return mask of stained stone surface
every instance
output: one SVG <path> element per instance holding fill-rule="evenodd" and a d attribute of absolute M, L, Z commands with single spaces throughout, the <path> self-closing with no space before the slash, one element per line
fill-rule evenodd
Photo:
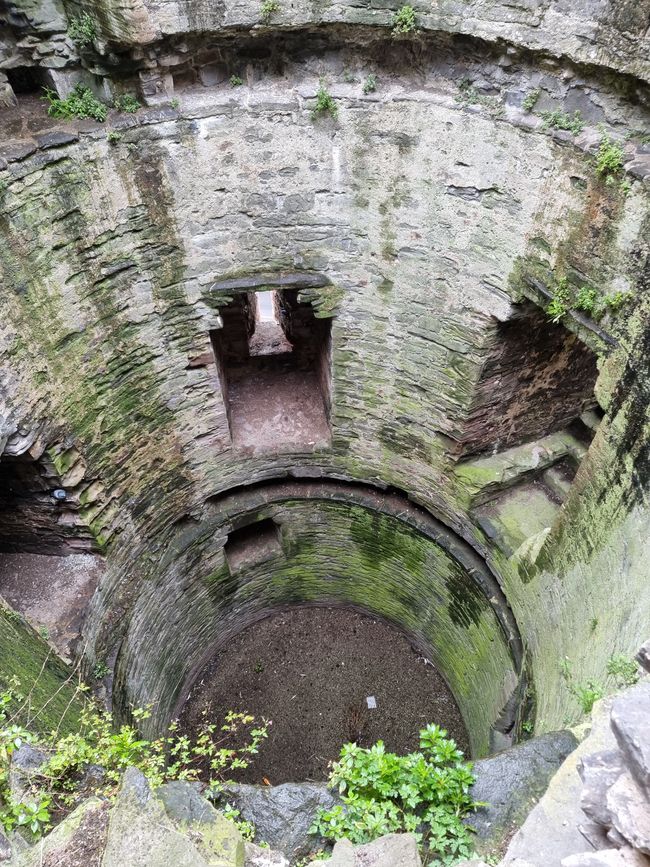
<path fill-rule="evenodd" d="M 102 0 L 90 9 L 95 35 L 84 48 L 67 33 L 77 9 L 32 0 L 3 9 L 2 81 L 3 107 L 0 164 L 3 243 L 0 259 L 0 438 L 2 462 L 34 461 L 70 488 L 73 507 L 56 526 L 67 543 L 82 541 L 107 554 L 107 571 L 92 601 L 80 644 L 88 670 L 116 657 L 115 708 L 126 718 L 130 704 L 156 704 L 150 730 L 160 730 L 177 709 L 209 651 L 260 615 L 293 602 L 352 604 L 385 616 L 425 646 L 454 688 L 478 757 L 518 731 L 527 685 L 535 695 L 535 731 L 554 731 L 581 713 L 558 669 L 568 657 L 577 683 L 601 677 L 611 652 L 633 653 L 649 620 L 648 562 L 648 280 L 647 9 L 635 0 L 446 3 L 416 8 L 418 35 L 391 38 L 392 10 L 337 3 L 284 5 L 265 23 L 257 3 Z M 224 327 L 223 312 L 234 293 L 287 282 L 332 326 L 331 360 L 322 376 L 331 383 L 330 437 L 242 455 L 233 444 L 210 334 Z M 534 459 L 511 473 L 512 499 L 542 471 L 536 447 L 596 401 L 604 416 L 583 456 L 569 455 L 576 477 L 561 491 L 545 491 L 535 520 L 501 521 L 500 544 L 477 512 L 494 492 L 493 469 L 475 461 L 523 445 Z M 249 569 L 235 580 L 224 570 L 223 543 L 237 524 L 259 513 L 285 521 L 284 558 L 272 571 Z M 44 85 L 64 95 L 83 81 L 108 102 L 117 91 L 135 92 L 145 105 L 134 115 L 111 110 L 107 124 L 49 118 L 39 96 Z M 348 484 L 400 491 L 443 525 L 432 545 L 419 529 L 386 517 L 380 497 L 347 515 Z M 259 484 L 301 478 L 342 485 L 328 505 L 250 496 Z M 611 301 L 600 319 L 573 308 L 555 326 L 542 311 L 563 279 Z M 621 167 L 608 180 L 597 173 L 594 155 L 606 135 L 620 146 Z M 580 110 L 586 127 L 576 136 L 541 114 Z M 321 80 L 338 106 L 338 118 L 312 116 Z M 578 350 L 560 365 L 531 349 L 571 345 Z M 577 355 L 584 360 L 584 394 L 570 375 Z M 507 394 L 497 421 L 482 412 Z M 363 93 L 363 82 L 375 74 L 377 90 Z M 631 296 L 618 312 L 610 298 Z"/>

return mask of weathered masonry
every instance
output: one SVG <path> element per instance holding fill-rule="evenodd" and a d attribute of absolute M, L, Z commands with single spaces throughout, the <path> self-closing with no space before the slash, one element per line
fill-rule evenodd
<path fill-rule="evenodd" d="M 417 31 L 392 35 L 392 10 L 346 4 L 285 4 L 267 21 L 255 3 L 99 2 L 90 4 L 6 3 L 0 65 L 0 521 L 0 555 L 92 553 L 103 566 L 71 652 L 88 672 L 101 663 L 114 672 L 111 702 L 122 719 L 137 705 L 154 703 L 148 733 L 158 732 L 181 707 L 205 661 L 245 627 L 288 606 L 329 604 L 369 612 L 399 629 L 437 666 L 455 695 L 476 757 L 519 738 L 522 731 L 552 731 L 578 714 L 558 666 L 567 657 L 578 681 L 597 677 L 613 653 L 631 654 L 646 636 L 648 622 L 650 334 L 650 50 L 645 6 L 635 2 L 504 4 L 491 0 L 416 6 Z M 96 119 L 48 116 L 47 104 L 74 97 L 101 105 Z M 82 11 L 91 18 L 85 41 L 70 36 Z M 44 581 L 43 599 L 59 591 Z"/>

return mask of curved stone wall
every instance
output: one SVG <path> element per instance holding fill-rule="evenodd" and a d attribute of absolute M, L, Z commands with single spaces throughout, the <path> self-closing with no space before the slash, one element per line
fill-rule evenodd
<path fill-rule="evenodd" d="M 111 114 L 108 124 L 53 122 L 29 95 L 5 114 L 0 183 L 4 243 L 0 249 L 0 454 L 46 456 L 71 496 L 75 519 L 107 554 L 107 569 L 85 624 L 83 654 L 88 661 L 111 659 L 122 641 L 115 697 L 120 707 L 158 697 L 158 723 L 171 711 L 209 648 L 273 607 L 303 601 L 354 604 L 397 623 L 436 658 L 459 699 L 477 754 L 482 753 L 525 663 L 538 732 L 556 727 L 579 712 L 558 671 L 568 656 L 578 679 L 601 676 L 610 653 L 634 651 L 650 618 L 645 569 L 647 559 L 648 251 L 647 73 L 634 9 L 600 4 L 587 35 L 580 13 L 554 2 L 529 11 L 478 3 L 463 18 L 449 6 L 425 16 L 418 39 L 389 40 L 386 9 L 351 26 L 227 33 L 222 24 L 240 27 L 252 10 L 230 10 L 223 20 L 180 22 L 177 6 L 99 5 L 100 37 L 86 55 L 71 47 L 62 72 L 97 75 L 97 90 L 142 87 L 142 98 L 162 104 L 131 116 Z M 233 446 L 211 338 L 238 292 L 286 284 L 296 288 L 318 317 L 331 319 L 331 445 L 247 452 Z M 399 490 L 443 525 L 456 541 L 441 546 L 380 505 L 290 497 L 254 507 L 281 524 L 282 553 L 229 589 L 222 550 L 231 517 L 219 510 L 238 490 L 285 478 L 324 478 Z M 628 305 L 597 320 L 573 308 L 556 327 L 540 312 L 563 280 L 604 300 L 629 292 Z M 467 574 L 492 576 L 480 595 L 478 622 L 454 623 L 447 579 L 453 574 L 471 597 Z M 399 540 L 401 558 L 391 561 L 380 538 L 376 551 L 348 543 L 356 514 L 359 528 L 376 518 L 387 538 Z M 606 135 L 621 143 L 623 164 L 610 183 L 595 170 L 594 154 Z M 580 110 L 586 127 L 578 134 L 549 127 L 540 112 Z M 319 83 L 324 80 L 338 107 L 337 119 L 312 116 Z M 38 25 L 20 20 L 13 34 L 62 34 L 60 24 Z M 36 63 L 26 42 L 3 68 Z M 480 560 L 458 572 L 456 546 Z M 141 65 L 164 84 L 148 92 Z M 400 600 L 394 573 L 406 575 L 408 594 Z M 377 92 L 361 92 L 369 73 L 378 77 Z M 123 78 L 109 74 L 133 50 Z M 591 412 L 577 436 L 566 424 Z M 171 34 L 190 34 L 174 55 Z M 169 105 L 169 75 L 181 104 Z M 498 35 L 517 46 L 487 45 Z M 538 89 L 535 112 L 523 104 Z M 229 75 L 241 74 L 245 84 L 231 87 Z M 495 612 L 511 610 L 505 629 Z M 520 635 L 524 660 L 510 640 Z M 426 588 L 439 598 L 430 611 Z"/>
<path fill-rule="evenodd" d="M 521 681 L 522 647 L 514 620 L 496 580 L 471 548 L 443 525 L 399 495 L 339 482 L 293 482 L 255 487 L 208 503 L 200 516 L 175 527 L 150 579 L 140 593 L 117 661 L 118 690 L 122 707 L 155 704 L 149 725 L 154 733 L 180 708 L 194 677 L 214 652 L 234 634 L 275 609 L 292 604 L 329 604 L 351 606 L 382 617 L 402 629 L 447 678 L 467 725 L 474 754 L 480 756 L 490 751 L 494 727 L 511 736 L 516 712 L 526 682 Z M 224 543 L 234 528 L 271 520 L 275 523 L 278 544 L 264 550 L 252 536 L 237 557 L 224 555 Z"/>

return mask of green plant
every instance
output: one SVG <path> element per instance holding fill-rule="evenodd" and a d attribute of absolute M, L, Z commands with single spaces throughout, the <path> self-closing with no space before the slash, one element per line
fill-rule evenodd
<path fill-rule="evenodd" d="M 599 311 L 598 298 L 596 291 L 592 288 L 587 286 L 582 286 L 579 290 L 576 297 L 574 305 L 575 309 L 583 311 L 593 316 L 597 316 Z"/>
<path fill-rule="evenodd" d="M 489 109 L 494 116 L 502 116 L 504 108 L 498 97 L 485 95 L 471 82 L 471 78 L 463 77 L 458 84 L 458 93 L 455 98 L 456 102 L 467 105 L 481 105 Z"/>
<path fill-rule="evenodd" d="M 40 626 L 38 630 L 40 636 L 43 640 L 48 641 L 50 637 L 49 629 L 45 626 Z"/>
<path fill-rule="evenodd" d="M 613 311 L 617 311 L 619 309 L 633 297 L 632 292 L 626 291 L 617 291 L 606 295 L 603 299 L 603 302 L 607 308 Z"/>
<path fill-rule="evenodd" d="M 606 666 L 607 674 L 613 677 L 618 687 L 629 686 L 633 685 L 638 682 L 640 674 L 636 662 L 627 658 L 623 655 L 613 655 L 608 661 Z"/>
<path fill-rule="evenodd" d="M 278 12 L 280 8 L 280 3 L 276 0 L 263 0 L 261 7 L 261 17 L 264 22 L 268 22 L 274 13 Z"/>
<path fill-rule="evenodd" d="M 528 720 L 523 723 L 521 727 L 522 731 L 528 734 L 529 734 L 533 733 L 534 727 L 533 723 L 529 720 Z"/>
<path fill-rule="evenodd" d="M 377 85 L 377 77 L 373 74 L 369 74 L 365 80 L 363 86 L 363 93 L 366 94 L 376 91 Z"/>
<path fill-rule="evenodd" d="M 120 112 L 131 113 L 136 113 L 141 106 L 139 101 L 131 94 L 122 94 L 114 97 L 113 107 Z"/>
<path fill-rule="evenodd" d="M 590 633 L 594 633 L 599 623 L 599 619 L 597 617 L 593 617 L 590 622 Z"/>
<path fill-rule="evenodd" d="M 230 83 L 232 87 L 240 86 L 243 85 L 243 80 L 241 77 L 234 75 L 233 74 L 230 78 Z"/>
<path fill-rule="evenodd" d="M 107 141 L 111 144 L 116 144 L 120 142 L 123 138 L 123 134 L 116 131 L 110 131 L 107 135 Z"/>
<path fill-rule="evenodd" d="M 417 19 L 415 10 L 411 5 L 405 4 L 393 14 L 392 25 L 392 35 L 396 36 L 416 31 L 417 26 Z"/>
<path fill-rule="evenodd" d="M 251 822 L 241 818 L 241 812 L 230 804 L 228 803 L 219 807 L 225 817 L 234 823 L 240 832 L 245 841 L 253 842 L 256 832 L 255 825 Z"/>
<path fill-rule="evenodd" d="M 624 153 L 622 147 L 618 144 L 611 141 L 606 134 L 601 140 L 598 150 L 595 157 L 595 163 L 596 171 L 598 175 L 606 178 L 617 174 L 622 170 Z"/>
<path fill-rule="evenodd" d="M 316 119 L 320 116 L 328 114 L 335 119 L 338 115 L 338 107 L 335 101 L 327 90 L 323 81 L 321 81 L 316 96 L 316 103 L 315 107 L 312 111 L 312 120 Z"/>
<path fill-rule="evenodd" d="M 311 831 L 331 840 L 347 837 L 354 843 L 365 843 L 389 832 L 408 831 L 414 833 L 424 851 L 444 864 L 472 856 L 473 852 L 469 828 L 461 821 L 477 806 L 469 792 L 474 780 L 471 769 L 453 740 L 447 738 L 447 732 L 435 725 L 428 725 L 420 734 L 420 751 L 404 756 L 386 752 L 383 742 L 379 741 L 368 750 L 351 743 L 343 746 L 339 760 L 332 765 L 329 786 L 337 789 L 344 804 L 328 809 L 319 809 Z"/>
<path fill-rule="evenodd" d="M 541 92 L 541 88 L 535 88 L 527 93 L 522 103 L 522 108 L 527 112 L 531 112 L 540 96 Z"/>
<path fill-rule="evenodd" d="M 247 767 L 268 732 L 268 723 L 257 725 L 253 716 L 229 711 L 221 727 L 204 719 L 195 740 L 178 733 L 178 723 L 172 723 L 164 736 L 152 741 L 141 738 L 136 727 L 150 715 L 147 710 L 133 710 L 134 725 L 115 727 L 110 713 L 87 701 L 82 711 L 79 731 L 61 738 L 55 734 L 38 745 L 50 757 L 32 778 L 29 790 L 19 804 L 13 801 L 8 785 L 8 767 L 10 755 L 24 742 L 34 740 L 32 735 L 12 721 L 11 707 L 21 700 L 17 682 L 13 682 L 0 693 L 0 820 L 6 829 L 25 824 L 36 834 L 48 824 L 50 811 L 60 813 L 71 808 L 77 799 L 76 784 L 85 766 L 93 764 L 102 766 L 104 775 L 95 792 L 108 798 L 116 792 L 123 771 L 130 766 L 139 767 L 154 788 L 169 780 L 196 780 L 206 774 L 210 794 L 215 797 L 222 783 L 233 770 Z M 80 685 L 79 691 L 84 694 L 88 689 Z"/>
<path fill-rule="evenodd" d="M 583 713 L 590 713 L 596 701 L 604 697 L 604 690 L 600 685 L 591 680 L 581 684 L 576 684 L 571 690 L 573 694 L 577 699 Z"/>
<path fill-rule="evenodd" d="M 558 324 L 568 311 L 570 297 L 567 278 L 563 277 L 556 284 L 553 290 L 552 297 L 546 308 L 546 312 L 553 323 Z"/>
<path fill-rule="evenodd" d="M 72 41 L 81 47 L 85 47 L 91 44 L 97 35 L 95 23 L 93 19 L 87 12 L 83 12 L 82 14 L 71 19 L 67 32 Z"/>
<path fill-rule="evenodd" d="M 556 109 L 554 110 L 541 112 L 541 116 L 543 120 L 543 129 L 552 128 L 571 132 L 574 136 L 579 134 L 584 129 L 585 123 L 578 109 L 571 116 L 569 113 Z"/>
<path fill-rule="evenodd" d="M 81 118 L 91 118 L 100 122 L 105 122 L 108 111 L 107 106 L 98 100 L 89 88 L 78 84 L 68 96 L 64 99 L 58 97 L 55 92 L 46 87 L 43 98 L 49 103 L 48 114 L 53 117 L 64 119 Z"/>
<path fill-rule="evenodd" d="M 170 106 L 175 109 L 178 109 L 180 105 L 180 102 L 178 98 L 172 98 L 170 101 Z"/>
<path fill-rule="evenodd" d="M 354 74 L 350 71 L 346 69 L 343 73 L 343 78 L 346 83 L 353 83 L 357 81 L 357 79 Z"/>
<path fill-rule="evenodd" d="M 111 670 L 108 666 L 105 661 L 98 661 L 93 668 L 92 675 L 95 680 L 101 680 L 110 674 Z"/>

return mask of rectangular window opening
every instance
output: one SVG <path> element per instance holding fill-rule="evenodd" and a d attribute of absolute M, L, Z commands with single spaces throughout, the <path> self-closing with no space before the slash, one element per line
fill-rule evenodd
<path fill-rule="evenodd" d="M 328 446 L 331 440 L 329 417 L 331 401 L 331 320 L 316 318 L 311 304 L 298 301 L 298 290 L 264 290 L 259 292 L 240 292 L 220 308 L 223 327 L 212 332 L 211 336 L 233 445 L 252 454 L 283 451 L 309 451 Z"/>

